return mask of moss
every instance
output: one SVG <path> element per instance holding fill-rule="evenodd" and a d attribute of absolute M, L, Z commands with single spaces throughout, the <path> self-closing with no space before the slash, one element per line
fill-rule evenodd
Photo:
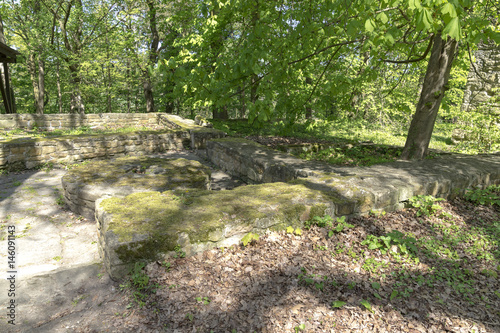
<path fill-rule="evenodd" d="M 180 186 L 185 187 L 198 187 L 203 188 L 210 174 L 210 169 L 199 162 L 180 158 L 176 159 L 150 158 L 151 157 L 138 156 L 140 157 L 124 157 L 109 161 L 93 161 L 76 167 L 70 170 L 64 177 L 66 182 L 79 182 L 87 185 L 104 184 L 111 186 L 127 186 L 155 190 L 163 190 L 172 189 Z M 134 172 L 134 170 L 146 171 L 153 166 L 157 166 L 160 173 L 139 174 Z"/>
<path fill-rule="evenodd" d="M 272 184 L 252 185 L 237 188 L 231 191 L 214 192 L 199 190 L 194 190 L 155 192 L 144 192 L 132 194 L 124 198 L 111 198 L 102 201 L 100 208 L 112 216 L 107 229 L 118 236 L 120 242 L 127 243 L 134 242 L 134 235 L 147 235 L 147 240 L 137 242 L 133 245 L 124 245 L 119 248 L 121 258 L 144 256 L 151 259 L 159 252 L 164 253 L 173 250 L 180 233 L 189 235 L 190 244 L 212 242 L 214 232 L 245 226 L 251 229 L 260 221 L 271 221 L 272 229 L 282 229 L 290 225 L 300 225 L 305 212 L 312 211 L 325 211 L 327 202 L 330 202 L 327 196 L 301 185 L 294 185 L 283 183 L 270 183 Z"/>

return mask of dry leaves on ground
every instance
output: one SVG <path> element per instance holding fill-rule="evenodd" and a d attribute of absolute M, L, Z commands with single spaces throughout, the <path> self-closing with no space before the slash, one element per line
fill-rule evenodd
<path fill-rule="evenodd" d="M 168 332 L 500 332 L 500 283 L 498 278 L 500 246 L 500 221 L 498 208 L 479 206 L 458 199 L 452 202 L 441 202 L 442 210 L 431 216 L 417 216 L 415 208 L 379 216 L 359 217 L 347 221 L 352 225 L 328 238 L 328 229 L 314 226 L 299 236 L 287 232 L 269 233 L 247 247 L 211 250 L 193 257 L 172 259 L 168 268 L 158 263 L 149 264 L 146 270 L 152 284 L 158 284 L 158 291 L 149 295 L 142 309 L 136 305 L 113 319 L 121 331 Z M 370 235 L 379 238 L 395 230 L 404 234 L 399 240 L 409 248 L 399 247 L 397 238 L 388 248 L 370 250 L 367 244 L 361 244 Z M 416 252 L 410 250 L 410 243 L 416 245 Z"/>

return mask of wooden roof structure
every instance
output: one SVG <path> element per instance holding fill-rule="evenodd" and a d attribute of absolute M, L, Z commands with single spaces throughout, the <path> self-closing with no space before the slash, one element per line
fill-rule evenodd
<path fill-rule="evenodd" d="M 0 42 L 0 63 L 16 63 L 16 56 L 20 54 L 19 52 Z"/>
<path fill-rule="evenodd" d="M 3 66 L 2 75 L 0 75 L 0 90 L 3 101 L 5 107 L 6 113 L 15 113 L 15 105 L 13 93 L 10 84 L 10 80 L 8 64 L 11 63 L 16 63 L 16 58 L 20 53 L 1 42 L 0 43 L 0 62 Z"/>

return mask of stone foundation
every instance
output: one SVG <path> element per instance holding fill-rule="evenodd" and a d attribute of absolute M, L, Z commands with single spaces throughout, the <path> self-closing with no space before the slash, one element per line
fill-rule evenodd
<path fill-rule="evenodd" d="M 18 128 L 31 129 L 36 128 L 44 130 L 67 130 L 85 126 L 93 128 L 96 127 L 117 126 L 124 127 L 139 127 L 160 124 L 162 117 L 171 116 L 164 113 L 106 113 L 102 114 L 46 114 L 42 115 L 32 114 L 0 114 L 0 129 L 11 129 Z"/>
<path fill-rule="evenodd" d="M 14 139 L 0 142 L 0 168 L 17 169 L 30 169 L 48 162 L 56 164 L 63 163 L 72 163 L 95 158 L 107 158 L 128 155 L 143 155 L 171 150 L 181 150 L 187 148 L 202 149 L 210 138 L 220 138 L 225 136 L 224 132 L 195 125 L 194 121 L 171 115 L 166 115 L 161 118 L 166 129 L 161 131 L 149 131 L 124 134 L 113 134 L 65 136 L 50 138 L 26 138 Z"/>
<path fill-rule="evenodd" d="M 147 157 L 124 157 L 109 161 L 94 161 L 72 168 L 62 179 L 62 184 L 65 201 L 71 210 L 91 220 L 95 218 L 95 201 L 102 196 L 125 196 L 135 192 L 189 189 L 201 189 L 210 190 L 210 169 L 199 162 L 180 158 L 176 159 L 153 158 Z"/>
<path fill-rule="evenodd" d="M 327 214 L 333 217 L 361 215 L 374 211 L 392 211 L 402 208 L 407 200 L 415 195 L 432 195 L 436 197 L 451 198 L 464 193 L 466 189 L 478 186 L 482 187 L 492 184 L 500 184 L 500 154 L 476 156 L 452 156 L 420 161 L 402 161 L 367 167 L 335 167 L 327 164 L 300 160 L 246 140 L 228 139 L 208 141 L 207 154 L 211 160 L 225 170 L 263 184 L 240 187 L 233 190 L 220 192 L 200 191 L 185 192 L 180 197 L 178 192 L 148 192 L 130 195 L 124 198 L 101 198 L 96 201 L 96 216 L 100 230 L 100 246 L 105 266 L 111 276 L 116 279 L 121 278 L 136 260 L 163 260 L 178 246 L 189 255 L 215 247 L 236 244 L 248 233 L 262 233 L 269 229 L 280 229 L 300 225 L 311 217 Z M 285 179 L 289 182 L 271 182 Z"/>

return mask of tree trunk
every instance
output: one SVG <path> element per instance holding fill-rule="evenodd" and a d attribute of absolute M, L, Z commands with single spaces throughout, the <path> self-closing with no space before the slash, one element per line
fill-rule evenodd
<path fill-rule="evenodd" d="M 71 76 L 70 82 L 73 90 L 71 94 L 70 107 L 70 113 L 76 113 L 85 114 L 85 107 L 81 97 L 80 84 L 81 80 L 79 76 L 77 66 L 70 66 L 70 70 Z"/>
<path fill-rule="evenodd" d="M 44 66 L 43 62 L 38 58 L 34 52 L 30 51 L 27 60 L 27 66 L 29 70 L 32 83 L 33 87 L 34 99 L 34 105 L 36 114 L 44 114 Z"/>
<path fill-rule="evenodd" d="M 441 32 L 438 32 L 433 38 L 433 45 L 425 76 L 419 101 L 410 126 L 405 146 L 402 153 L 402 159 L 411 160 L 415 160 L 422 159 L 426 156 L 431 138 L 435 121 L 440 107 L 441 101 L 446 90 L 452 64 L 458 45 L 457 41 L 451 38 L 444 40 L 441 37 Z"/>
<path fill-rule="evenodd" d="M 63 108 L 62 107 L 62 93 L 60 79 L 60 66 L 59 61 L 57 61 L 56 66 L 56 83 L 57 87 L 58 105 L 58 109 L 59 113 L 62 113 Z"/>
<path fill-rule="evenodd" d="M 228 118 L 227 106 L 219 107 L 213 106 L 213 110 L 212 111 L 213 115 L 213 119 L 216 119 L 227 120 Z"/>
<path fill-rule="evenodd" d="M 155 110 L 154 100 L 151 81 L 150 77 L 148 73 L 144 73 L 143 84 L 143 91 L 146 103 L 146 112 L 154 112 Z"/>

